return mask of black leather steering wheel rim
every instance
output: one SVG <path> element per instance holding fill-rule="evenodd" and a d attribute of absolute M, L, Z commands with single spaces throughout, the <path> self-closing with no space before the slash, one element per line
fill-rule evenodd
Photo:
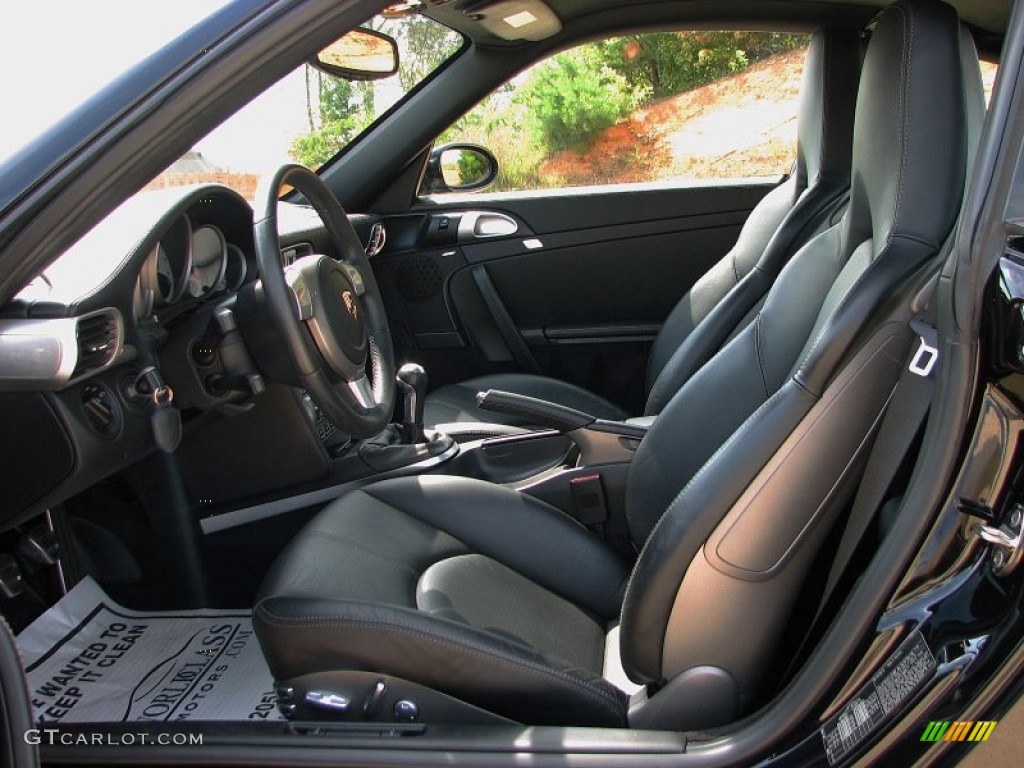
<path fill-rule="evenodd" d="M 255 251 L 267 310 L 284 343 L 294 366 L 297 384 L 305 389 L 325 414 L 340 430 L 359 439 L 379 434 L 392 418 L 395 394 L 394 353 L 382 297 L 362 245 L 343 208 L 329 188 L 313 171 L 296 164 L 287 164 L 262 180 L 256 194 L 257 216 L 254 225 Z M 324 254 L 304 257 L 286 270 L 281 257 L 278 220 L 278 202 L 281 189 L 287 185 L 301 193 L 318 214 L 341 257 L 340 262 Z M 360 334 L 365 333 L 365 346 L 360 343 Z"/>

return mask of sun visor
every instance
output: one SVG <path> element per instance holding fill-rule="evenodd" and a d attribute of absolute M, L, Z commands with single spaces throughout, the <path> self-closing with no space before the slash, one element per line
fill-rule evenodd
<path fill-rule="evenodd" d="M 538 41 L 558 33 L 562 27 L 560 20 L 550 8 L 540 0 L 498 0 L 494 2 L 486 2 L 477 3 L 462 9 L 468 17 L 479 24 L 491 34 L 508 41 L 521 40 Z"/>

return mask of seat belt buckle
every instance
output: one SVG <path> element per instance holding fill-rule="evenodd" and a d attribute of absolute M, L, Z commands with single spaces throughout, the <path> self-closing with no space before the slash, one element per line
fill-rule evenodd
<path fill-rule="evenodd" d="M 910 323 L 911 329 L 918 335 L 918 346 L 911 358 L 908 367 L 909 372 L 924 378 L 928 378 L 932 375 L 939 358 L 937 331 L 920 318 L 915 318 Z"/>
<path fill-rule="evenodd" d="M 569 482 L 571 494 L 576 508 L 576 518 L 584 525 L 588 527 L 603 525 L 608 519 L 608 513 L 606 499 L 600 475 L 598 473 L 570 478 Z"/>

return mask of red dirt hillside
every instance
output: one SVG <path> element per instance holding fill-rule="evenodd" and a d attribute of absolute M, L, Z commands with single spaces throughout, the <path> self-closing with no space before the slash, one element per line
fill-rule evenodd
<path fill-rule="evenodd" d="M 584 152 L 562 151 L 546 159 L 541 166 L 541 177 L 558 177 L 564 185 L 637 182 L 673 178 L 701 179 L 788 173 L 794 154 L 801 74 L 806 48 L 789 51 L 758 62 L 742 72 L 652 104 L 605 130 Z"/>

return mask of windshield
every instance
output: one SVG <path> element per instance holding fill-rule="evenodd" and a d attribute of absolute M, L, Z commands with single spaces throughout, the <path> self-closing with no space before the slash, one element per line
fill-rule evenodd
<path fill-rule="evenodd" d="M 122 73 L 229 2 L 225 0 L 177 0 L 173 3 L 154 3 L 135 0 L 94 0 L 81 3 L 64 2 L 57 7 L 50 3 L 12 3 L 5 6 L 5 23 L 0 26 L 0 70 L 6 74 L 0 78 L 0 103 L 4 104 L 5 119 L 0 121 L 0 164 L 13 157 L 26 145 Z M 97 23 L 97 18 L 116 19 L 117 23 Z"/>
<path fill-rule="evenodd" d="M 259 177 L 287 162 L 296 162 L 316 170 L 344 148 L 461 48 L 462 38 L 458 33 L 408 8 L 394 13 L 384 12 L 362 26 L 393 36 L 399 46 L 399 70 L 390 77 L 373 81 L 351 81 L 328 75 L 308 64 L 301 65 L 198 142 L 147 186 L 145 190 L 212 182 L 227 184 L 252 201 Z"/>

